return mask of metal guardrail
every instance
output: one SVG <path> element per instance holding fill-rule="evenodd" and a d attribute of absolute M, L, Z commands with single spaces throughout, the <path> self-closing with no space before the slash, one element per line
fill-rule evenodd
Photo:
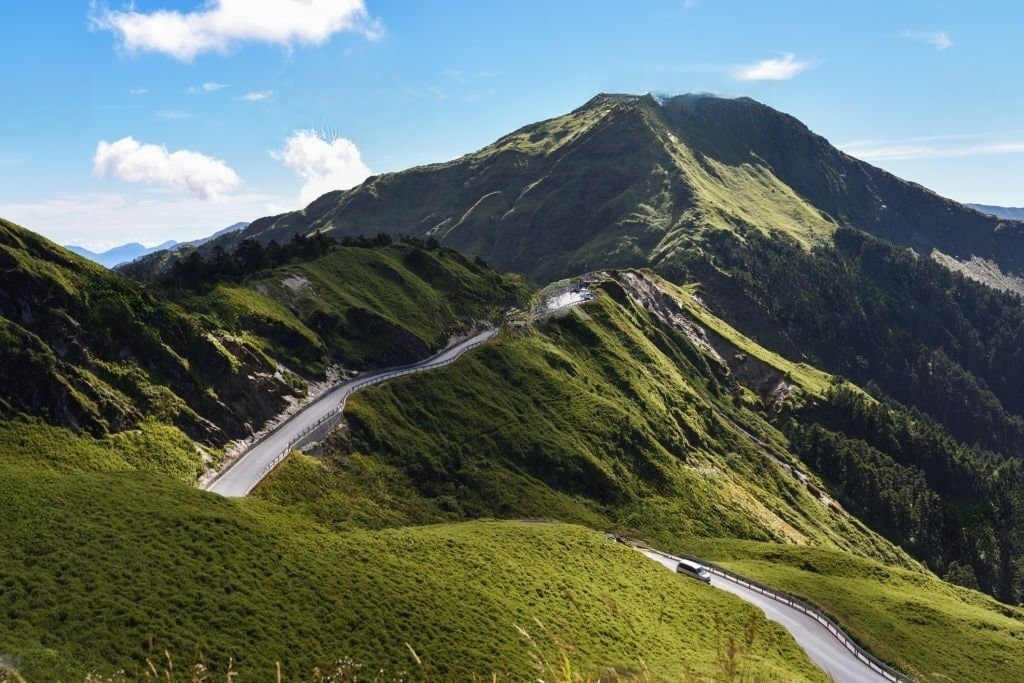
<path fill-rule="evenodd" d="M 914 683 L 914 679 L 876 658 L 854 641 L 834 622 L 817 609 L 805 602 L 786 593 L 779 591 L 710 562 L 691 556 L 677 557 L 643 544 L 621 539 L 626 544 L 652 552 L 675 561 L 686 559 L 703 565 L 712 573 L 788 606 L 810 617 L 826 628 L 833 637 L 862 662 L 877 673 L 893 683 Z"/>
<path fill-rule="evenodd" d="M 467 345 L 453 356 L 445 360 L 421 365 L 416 363 L 397 367 L 380 374 L 372 375 L 351 385 L 343 395 L 337 407 L 313 424 L 308 426 L 288 442 L 285 448 L 270 462 L 261 469 L 258 479 L 246 490 L 245 496 L 276 467 L 298 447 L 311 441 L 310 437 L 327 423 L 333 420 L 339 423 L 348 398 L 357 391 L 393 379 L 415 373 L 447 366 L 459 359 L 464 354 L 490 340 L 495 335 L 491 335 L 485 338 Z M 244 453 L 238 460 L 244 458 Z"/>

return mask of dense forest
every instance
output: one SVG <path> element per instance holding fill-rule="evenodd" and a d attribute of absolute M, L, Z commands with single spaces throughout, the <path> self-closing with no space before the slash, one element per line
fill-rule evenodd
<path fill-rule="evenodd" d="M 887 395 L 938 420 L 956 439 L 1010 456 L 1024 455 L 1024 308 L 1019 296 L 983 286 L 926 258 L 853 230 L 839 229 L 833 245 L 810 252 L 785 239 L 767 239 L 755 233 L 745 235 L 746 245 L 727 238 L 715 246 L 717 261 L 714 266 L 694 258 L 687 270 L 709 284 L 709 298 L 719 298 L 721 315 L 781 351 L 848 378 L 877 395 Z"/>
<path fill-rule="evenodd" d="M 1022 462 L 955 441 L 941 425 L 913 407 L 909 409 L 893 401 L 877 402 L 861 393 L 837 384 L 830 389 L 824 401 L 809 403 L 787 421 L 786 429 L 793 451 L 822 477 L 849 510 L 951 581 L 990 592 L 1008 601 L 1024 602 L 1024 492 Z"/>
<path fill-rule="evenodd" d="M 952 581 L 979 587 L 1005 600 L 1024 602 L 1024 489 L 1021 457 L 1024 453 L 1024 304 L 1019 296 L 983 286 L 926 258 L 854 230 L 839 229 L 833 245 L 808 251 L 788 240 L 747 233 L 744 244 L 727 238 L 714 246 L 715 264 L 693 257 L 681 270 L 667 269 L 672 278 L 700 279 L 712 308 L 766 344 L 858 384 L 879 401 L 836 385 L 822 401 L 810 403 L 782 420 L 794 451 L 827 482 L 849 510 Z"/>

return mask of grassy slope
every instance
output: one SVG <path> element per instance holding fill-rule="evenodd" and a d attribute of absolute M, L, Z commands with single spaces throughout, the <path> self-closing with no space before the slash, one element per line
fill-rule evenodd
<path fill-rule="evenodd" d="M 203 443 L 215 459 L 223 442 L 249 432 L 247 424 L 259 425 L 285 407 L 285 395 L 303 395 L 306 384 L 287 367 L 316 376 L 332 361 L 351 367 L 404 363 L 424 356 L 456 332 L 497 316 L 527 293 L 519 278 L 505 277 L 448 249 L 423 249 L 406 244 L 378 247 L 340 247 L 316 259 L 266 271 L 240 284 L 220 283 L 205 295 L 171 297 L 97 266 L 27 230 L 0 219 L 0 440 L 11 459 L 63 468 L 162 472 L 178 480 L 191 481 L 203 470 L 203 459 L 191 439 Z"/>
<path fill-rule="evenodd" d="M 736 541 L 731 539 L 702 539 L 681 544 L 676 548 L 715 561 L 733 570 L 813 602 L 844 625 L 848 632 L 878 655 L 911 672 L 922 681 L 985 681 L 998 682 L 1024 680 L 1024 610 L 1003 605 L 987 595 L 943 582 L 931 574 L 913 572 L 826 550 Z"/>
<path fill-rule="evenodd" d="M 202 655 L 213 670 L 223 672 L 232 656 L 242 680 L 267 680 L 279 660 L 288 680 L 312 676 L 312 670 L 345 658 L 394 673 L 411 669 L 413 679 L 464 680 L 473 673 L 508 672 L 521 679 L 532 670 L 532 649 L 517 632 L 517 624 L 531 633 L 542 656 L 557 661 L 563 642 L 577 670 L 594 671 L 610 666 L 633 671 L 645 666 L 656 676 L 678 680 L 686 668 L 708 677 L 717 671 L 716 648 L 730 637 L 742 642 L 745 628 L 753 622 L 757 635 L 747 663 L 769 680 L 819 680 L 823 679 L 784 632 L 735 599 L 672 574 L 597 533 L 573 526 L 486 522 L 376 532 L 332 533 L 256 502 L 221 499 L 151 475 L 92 473 L 70 476 L 3 464 L 0 469 L 0 591 L 3 595 L 0 648 L 29 680 L 80 680 L 86 672 L 140 674 L 148 657 L 161 661 L 165 649 L 174 654 L 179 670 Z M 424 666 L 414 667 L 405 643 L 414 647 Z"/>
<path fill-rule="evenodd" d="M 221 326 L 245 331 L 265 352 L 291 366 L 312 373 L 322 372 L 327 363 L 338 360 L 349 366 L 384 365 L 409 362 L 442 345 L 453 334 L 480 321 L 493 320 L 525 294 L 526 288 L 515 278 L 505 277 L 450 250 L 430 250 L 398 243 L 387 247 L 340 247 L 319 258 L 276 268 L 239 284 L 222 283 L 209 293 L 190 301 L 190 305 L 206 312 Z"/>
<path fill-rule="evenodd" d="M 21 418 L 0 421 L 0 462 L 63 472 L 114 471 L 133 471 L 158 473 L 185 483 L 193 483 L 202 471 L 202 457 L 192 441 L 176 428 L 151 420 L 142 421 L 139 428 L 101 437 L 94 437 L 47 424 L 37 419 Z"/>
<path fill-rule="evenodd" d="M 788 377 L 804 390 L 815 396 L 822 396 L 829 386 L 833 376 L 805 363 L 796 363 L 764 347 L 712 313 L 698 301 L 700 284 L 677 286 L 663 279 L 658 280 L 663 286 L 674 292 L 679 302 L 684 305 L 689 314 L 703 326 L 721 336 L 743 352 L 755 357 Z"/>
<path fill-rule="evenodd" d="M 595 303 L 533 331 L 508 336 L 436 375 L 416 377 L 366 392 L 353 400 L 349 412 L 353 433 L 347 463 L 309 459 L 290 461 L 258 493 L 289 504 L 302 497 L 301 511 L 342 527 L 362 523 L 356 516 L 334 513 L 347 500 L 383 524 L 489 514 L 552 516 L 630 528 L 660 546 L 707 557 L 820 604 L 875 653 L 930 680 L 1015 680 L 1021 676 L 1024 630 L 1021 613 L 978 593 L 951 586 L 920 568 L 853 519 L 827 513 L 801 489 L 787 485 L 719 421 L 699 409 L 694 393 L 708 391 L 687 356 L 661 353 L 670 347 L 659 333 L 636 334 L 644 313 L 628 305 L 611 287 Z M 828 383 L 828 376 L 775 355 L 750 341 L 694 303 L 691 313 L 741 349 L 786 373 L 812 394 Z M 723 401 L 718 408 L 775 445 L 770 426 Z M 572 471 L 587 471 L 587 481 L 612 480 L 607 497 L 575 486 Z M 743 536 L 816 546 L 739 541 Z M 634 441 L 623 443 L 620 434 L 626 428 Z"/>
<path fill-rule="evenodd" d="M 358 500 L 369 509 L 385 509 L 396 522 L 483 516 L 554 516 L 586 523 L 640 529 L 647 535 L 667 539 L 682 535 L 721 536 L 818 544 L 903 563 L 907 557 L 856 522 L 824 505 L 738 433 L 723 416 L 757 431 L 774 443 L 783 440 L 767 423 L 720 391 L 710 368 L 682 336 L 654 323 L 648 312 L 630 303 L 618 285 L 610 284 L 596 302 L 538 328 L 506 333 L 499 340 L 436 373 L 397 381 L 356 395 L 348 405 L 354 457 L 346 466 L 345 457 L 285 466 L 258 490 L 258 495 L 298 506 L 320 520 L 347 525 L 355 520 L 336 511 L 341 500 Z"/>

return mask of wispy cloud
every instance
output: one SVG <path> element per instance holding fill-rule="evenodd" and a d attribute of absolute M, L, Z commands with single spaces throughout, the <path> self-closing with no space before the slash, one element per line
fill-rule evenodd
<path fill-rule="evenodd" d="M 229 87 L 228 85 L 216 82 L 206 82 L 198 86 L 191 86 L 186 90 L 189 94 L 212 93 Z"/>
<path fill-rule="evenodd" d="M 444 100 L 448 98 L 448 93 L 436 86 L 432 85 L 427 85 L 419 87 L 407 87 L 403 90 L 406 96 L 413 99 L 426 99 L 438 101 Z"/>
<path fill-rule="evenodd" d="M 247 102 L 265 102 L 271 100 L 273 97 L 273 91 L 269 90 L 264 91 L 255 91 L 244 94 L 241 99 Z"/>
<path fill-rule="evenodd" d="M 493 90 L 487 90 L 485 91 L 475 91 L 467 93 L 462 98 L 464 102 L 477 102 L 493 95 L 495 91 Z"/>
<path fill-rule="evenodd" d="M 472 72 L 468 72 L 458 69 L 446 69 L 442 71 L 442 75 L 446 77 L 454 80 L 460 83 L 466 83 L 472 80 L 485 79 L 490 79 L 499 76 L 501 72 L 484 70 Z"/>
<path fill-rule="evenodd" d="M 158 119 L 165 120 L 183 120 L 191 118 L 193 116 L 187 112 L 180 110 L 158 110 L 153 113 Z"/>
<path fill-rule="evenodd" d="M 737 66 L 732 72 L 733 79 L 744 81 L 785 80 L 793 78 L 810 66 L 809 62 L 797 60 L 793 53 L 786 53 L 778 57 L 767 59 L 753 64 Z"/>
<path fill-rule="evenodd" d="M 143 95 L 149 93 L 149 88 L 134 88 L 129 90 L 129 94 L 134 96 Z"/>
<path fill-rule="evenodd" d="M 382 25 L 367 14 L 364 0 L 261 0 L 257 3 L 237 0 L 206 0 L 198 9 L 188 12 L 164 9 L 147 12 L 136 11 L 132 2 L 126 11 L 112 10 L 104 4 L 94 1 L 90 16 L 91 29 L 110 31 L 116 36 L 120 48 L 129 53 L 157 52 L 188 63 L 198 55 L 211 52 L 224 53 L 241 43 L 258 42 L 289 46 L 296 44 L 320 45 L 328 41 L 334 34 L 345 31 L 360 33 L 370 39 L 378 39 L 383 33 Z"/>
<path fill-rule="evenodd" d="M 241 180 L 234 170 L 221 160 L 190 150 L 179 150 L 172 153 L 160 145 L 140 143 L 130 136 L 111 143 L 100 141 L 93 159 L 94 173 L 101 178 L 121 180 L 125 182 L 155 185 L 188 192 L 202 199 L 217 199 L 241 185 Z"/>
<path fill-rule="evenodd" d="M 863 140 L 836 145 L 848 154 L 866 161 L 886 161 L 978 157 L 1024 153 L 1024 134 L 1020 130 L 1006 133 L 976 133 L 943 135 L 909 138 L 898 140 Z"/>
<path fill-rule="evenodd" d="M 945 31 L 904 31 L 901 35 L 902 37 L 931 45 L 939 51 L 943 51 L 954 45 L 953 41 Z"/>

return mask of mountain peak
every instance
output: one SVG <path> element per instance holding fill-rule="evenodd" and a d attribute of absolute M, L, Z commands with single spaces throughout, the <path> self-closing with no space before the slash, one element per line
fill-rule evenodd
<path fill-rule="evenodd" d="M 298 234 L 326 231 L 337 237 L 385 233 L 427 237 L 488 261 L 499 269 L 519 271 L 540 282 L 600 267 L 658 266 L 703 243 L 710 233 L 750 230 L 785 235 L 808 247 L 829 242 L 837 226 L 853 227 L 929 255 L 935 251 L 964 264 L 976 257 L 993 261 L 1005 272 L 1024 272 L 1024 246 L 1016 237 L 1020 230 L 996 230 L 999 222 L 844 154 L 793 117 L 747 97 L 730 98 L 708 93 L 658 94 L 601 93 L 568 114 L 522 127 L 484 148 L 453 161 L 377 176 L 350 190 L 326 194 L 302 211 L 257 220 L 249 227 L 200 246 L 232 248 L 245 238 L 283 242 Z"/>

